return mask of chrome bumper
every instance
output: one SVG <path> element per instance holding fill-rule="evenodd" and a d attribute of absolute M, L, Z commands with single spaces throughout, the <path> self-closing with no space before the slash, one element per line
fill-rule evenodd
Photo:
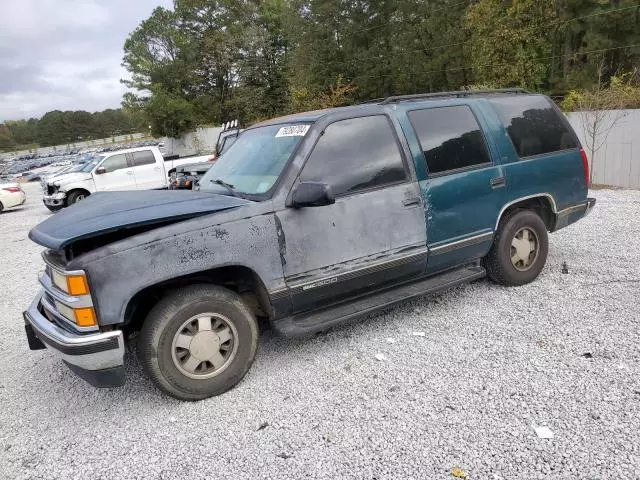
<path fill-rule="evenodd" d="M 25 326 L 29 343 L 30 349 L 39 349 L 38 341 L 42 342 L 45 346 L 58 352 L 64 361 L 73 371 L 93 385 L 99 387 L 112 387 L 124 384 L 124 354 L 125 350 L 124 339 L 122 331 L 117 331 L 83 334 L 72 333 L 53 323 L 40 312 L 40 306 L 44 292 L 40 292 L 36 297 L 28 309 L 24 312 Z M 37 338 L 31 338 L 31 333 Z"/>
<path fill-rule="evenodd" d="M 58 192 L 51 195 L 43 195 L 43 204 L 51 206 L 64 206 L 65 201 L 66 197 L 66 193 L 62 192 Z"/>

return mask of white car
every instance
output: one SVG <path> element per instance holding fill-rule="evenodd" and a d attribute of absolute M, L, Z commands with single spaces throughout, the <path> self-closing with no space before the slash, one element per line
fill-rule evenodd
<path fill-rule="evenodd" d="M 73 166 L 46 178 L 42 183 L 44 191 L 43 202 L 50 211 L 54 212 L 80 201 L 93 193 L 103 191 L 114 191 L 168 189 L 169 183 L 169 175 L 175 167 L 185 164 L 206 161 L 210 156 L 174 158 L 164 158 L 157 147 L 139 147 L 95 154 L 87 158 L 85 162 Z"/>
<path fill-rule="evenodd" d="M 18 183 L 8 183 L 6 184 L 0 184 L 0 212 L 6 209 L 14 207 L 19 206 L 25 203 L 26 199 L 26 195 Z"/>

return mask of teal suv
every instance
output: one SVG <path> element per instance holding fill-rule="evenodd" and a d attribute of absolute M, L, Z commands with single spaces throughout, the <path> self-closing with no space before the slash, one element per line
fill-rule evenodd
<path fill-rule="evenodd" d="M 486 276 L 504 286 L 521 286 L 533 281 L 544 268 L 549 246 L 548 234 L 582 219 L 596 204 L 588 195 L 588 160 L 567 120 L 547 97 L 518 90 L 494 90 L 401 96 L 355 106 L 303 113 L 259 123 L 238 134 L 233 144 L 200 179 L 200 191 L 143 191 L 98 193 L 44 221 L 30 232 L 30 239 L 45 247 L 42 289 L 24 315 L 29 347 L 56 349 L 72 370 L 92 384 L 104 388 L 123 384 L 126 343 L 137 342 L 137 353 L 145 371 L 161 390 L 179 399 L 195 400 L 222 393 L 237 384 L 251 366 L 258 346 L 258 319 L 286 336 L 311 334 L 366 315 L 410 297 L 432 293 Z"/>

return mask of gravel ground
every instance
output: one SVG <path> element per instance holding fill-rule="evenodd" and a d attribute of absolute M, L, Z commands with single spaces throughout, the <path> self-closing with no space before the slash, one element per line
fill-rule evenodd
<path fill-rule="evenodd" d="M 244 381 L 228 394 L 196 403 L 181 403 L 161 395 L 143 375 L 135 357 L 129 354 L 126 387 L 112 390 L 96 390 L 73 375 L 50 351 L 29 352 L 24 335 L 21 314 L 38 289 L 36 275 L 42 268 L 40 248 L 26 238 L 29 228 L 49 215 L 42 205 L 37 186 L 28 185 L 29 200 L 24 208 L 0 215 L 0 238 L 2 266 L 0 309 L 1 345 L 5 356 L 0 376 L 0 477 L 9 479 L 166 478 L 276 478 L 451 479 L 456 466 L 472 479 L 599 478 L 638 479 L 640 475 L 640 191 L 593 191 L 599 201 L 593 213 L 585 220 L 551 236 L 549 261 L 539 280 L 525 287 L 506 289 L 483 280 L 433 297 L 413 300 L 363 322 L 306 340 L 284 340 L 268 332 L 262 335 L 256 362 Z M 554 439 L 537 438 L 535 426 L 546 426 L 554 433 Z"/>

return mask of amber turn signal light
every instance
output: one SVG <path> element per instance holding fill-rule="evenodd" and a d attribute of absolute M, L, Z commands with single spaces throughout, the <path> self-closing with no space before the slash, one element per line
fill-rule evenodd
<path fill-rule="evenodd" d="M 83 295 L 87 295 L 89 292 L 88 284 L 84 275 L 75 275 L 71 276 L 68 276 L 67 279 L 68 293 L 75 296 Z"/>
<path fill-rule="evenodd" d="M 83 327 L 89 327 L 97 325 L 97 322 L 95 312 L 93 308 L 81 308 L 77 309 L 74 309 L 75 322 L 78 326 Z"/>

